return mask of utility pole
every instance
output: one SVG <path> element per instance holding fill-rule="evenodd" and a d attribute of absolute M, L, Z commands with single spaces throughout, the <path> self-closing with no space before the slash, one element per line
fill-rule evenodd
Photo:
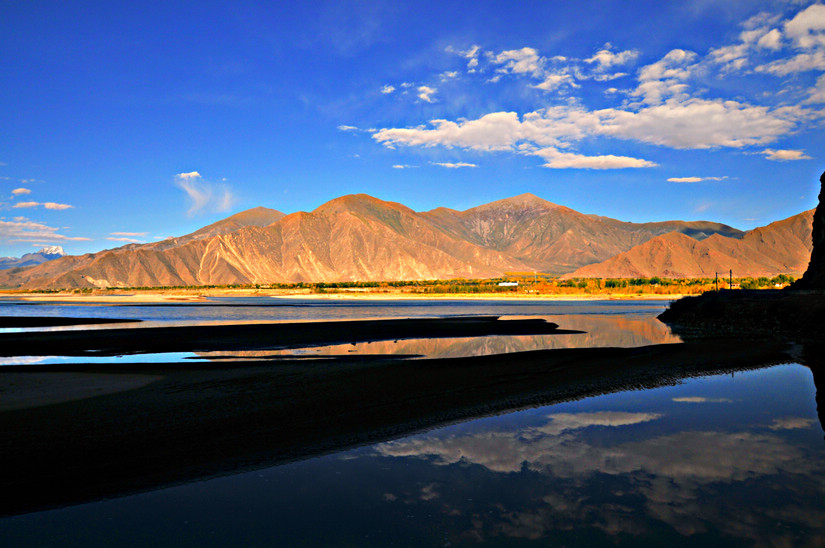
<path fill-rule="evenodd" d="M 718 277 L 718 272 L 716 272 L 715 275 L 715 284 L 716 290 L 718 293 L 719 288 Z"/>
<path fill-rule="evenodd" d="M 730 270 L 729 279 L 729 289 L 732 289 L 732 269 Z"/>

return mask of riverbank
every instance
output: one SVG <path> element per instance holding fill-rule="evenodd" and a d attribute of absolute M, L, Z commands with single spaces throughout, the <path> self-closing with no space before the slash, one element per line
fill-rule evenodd
<path fill-rule="evenodd" d="M 51 292 L 45 293 L 14 291 L 0 291 L 0 301 L 53 302 L 85 304 L 90 303 L 113 304 L 136 304 L 205 302 L 208 298 L 237 298 L 264 297 L 290 299 L 309 299 L 323 301 L 364 301 L 393 300 L 403 301 L 434 300 L 487 300 L 496 301 L 519 300 L 558 301 L 637 300 L 659 300 L 666 301 L 681 299 L 686 294 L 640 293 L 583 293 L 549 294 L 518 292 L 494 293 L 413 293 L 398 291 L 343 291 L 335 293 L 316 293 L 306 290 L 252 289 L 181 289 L 179 290 L 143 290 L 134 292 L 124 291 L 96 291 L 80 293 L 72 292 Z"/>

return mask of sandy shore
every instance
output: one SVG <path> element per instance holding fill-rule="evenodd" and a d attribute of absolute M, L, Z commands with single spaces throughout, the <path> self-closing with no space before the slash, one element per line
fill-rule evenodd
<path fill-rule="evenodd" d="M 115 293 L 110 292 L 90 293 L 44 293 L 0 292 L 0 303 L 7 300 L 49 303 L 54 302 L 85 304 L 98 303 L 102 304 L 179 303 L 204 302 L 211 297 L 268 297 L 288 299 L 306 299 L 330 301 L 361 301 L 456 300 L 487 300 L 494 301 L 517 300 L 556 301 L 640 300 L 676 300 L 686 295 L 679 294 L 661 294 L 651 293 L 635 294 L 617 293 L 595 294 L 569 294 L 560 295 L 525 293 L 495 293 L 479 294 L 475 293 L 433 294 L 394 292 L 343 291 L 339 293 L 312 293 L 308 291 L 256 290 L 192 290 L 194 291 Z"/>

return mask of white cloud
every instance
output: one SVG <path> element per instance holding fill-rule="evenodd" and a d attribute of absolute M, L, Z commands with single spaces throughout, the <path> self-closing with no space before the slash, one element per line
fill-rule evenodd
<path fill-rule="evenodd" d="M 778 29 L 773 29 L 760 37 L 757 42 L 757 47 L 772 50 L 779 50 L 782 46 L 782 34 Z"/>
<path fill-rule="evenodd" d="M 700 149 L 716 147 L 740 148 L 745 146 L 773 142 L 779 137 L 790 133 L 796 126 L 796 119 L 801 114 L 797 111 L 772 110 L 764 106 L 754 106 L 730 100 L 710 100 L 695 98 L 682 101 L 675 100 L 641 109 L 637 112 L 615 109 L 599 111 L 604 121 L 599 130 L 600 134 L 607 135 L 681 149 Z"/>
<path fill-rule="evenodd" d="M 810 6 L 796 15 L 793 19 L 784 24 L 784 28 L 786 35 L 793 41 L 795 46 L 802 48 L 810 48 L 816 46 L 825 46 L 825 5 L 819 4 L 815 4 Z"/>
<path fill-rule="evenodd" d="M 394 86 L 390 85 L 384 85 L 379 91 L 383 94 L 390 94 L 394 92 L 396 88 Z"/>
<path fill-rule="evenodd" d="M 133 243 L 143 243 L 143 241 L 138 239 L 126 237 L 107 237 L 106 240 Z"/>
<path fill-rule="evenodd" d="M 403 164 L 396 164 L 391 167 L 394 169 L 410 169 L 418 167 L 418 166 Z"/>
<path fill-rule="evenodd" d="M 674 49 L 669 52 L 659 61 L 641 68 L 639 74 L 639 81 L 645 81 L 667 79 L 684 79 L 690 76 L 690 70 L 691 64 L 697 59 L 697 54 L 693 52 L 680 49 Z"/>
<path fill-rule="evenodd" d="M 111 236 L 132 237 L 142 237 L 147 235 L 149 233 L 145 232 L 114 232 L 110 233 Z"/>
<path fill-rule="evenodd" d="M 16 188 L 11 191 L 11 192 L 13 196 L 17 196 L 31 193 L 31 190 L 26 188 Z"/>
<path fill-rule="evenodd" d="M 495 64 L 504 65 L 499 71 L 517 74 L 532 74 L 533 76 L 540 77 L 542 73 L 542 59 L 538 54 L 537 50 L 529 47 L 525 47 L 517 50 L 509 50 L 501 52 L 492 59 Z"/>
<path fill-rule="evenodd" d="M 807 160 L 812 158 L 804 153 L 802 150 L 781 150 L 765 149 L 760 153 L 764 154 L 767 159 L 778 161 L 784 161 Z"/>
<path fill-rule="evenodd" d="M 693 183 L 707 181 L 720 181 L 724 180 L 728 178 L 727 176 L 719 177 L 698 177 L 692 176 L 690 177 L 675 177 L 666 179 L 668 182 L 685 183 Z"/>
<path fill-rule="evenodd" d="M 805 101 L 805 103 L 825 103 L 825 74 L 822 74 L 818 79 L 813 87 L 808 90 L 810 95 Z"/>
<path fill-rule="evenodd" d="M 440 76 L 440 78 L 442 82 L 453 79 L 457 78 L 458 74 L 458 71 L 444 71 Z"/>
<path fill-rule="evenodd" d="M 430 162 L 434 165 L 452 169 L 467 167 L 475 168 L 478 167 L 476 164 L 463 162 L 451 163 Z"/>
<path fill-rule="evenodd" d="M 353 131 L 357 131 L 358 129 L 357 127 L 348 125 L 340 125 L 336 128 L 340 131 L 349 132 Z M 193 172 L 196 173 L 198 172 Z M 199 173 L 198 176 L 199 178 Z"/>
<path fill-rule="evenodd" d="M 0 240 L 14 243 L 23 242 L 43 242 L 48 243 L 52 242 L 73 241 L 89 241 L 89 238 L 81 237 L 70 237 L 58 233 L 59 228 L 51 227 L 41 223 L 29 220 L 23 217 L 17 217 L 12 221 L 4 221 L 0 220 Z"/>
<path fill-rule="evenodd" d="M 43 206 L 45 209 L 54 210 L 63 210 L 73 208 L 74 206 L 67 204 L 58 203 L 52 202 L 42 202 L 29 201 L 27 202 L 20 202 L 15 204 L 12 208 L 31 208 Z"/>
<path fill-rule="evenodd" d="M 780 17 L 764 12 L 744 22 L 736 43 L 712 49 L 704 56 L 685 49 L 671 49 L 657 61 L 641 66 L 635 73 L 636 85 L 622 89 L 610 88 L 601 96 L 614 103 L 606 108 L 591 109 L 585 105 L 586 93 L 580 98 L 570 97 L 565 103 L 528 112 L 489 111 L 474 118 L 434 119 L 423 125 L 377 129 L 372 138 L 390 149 L 398 146 L 464 148 L 487 152 L 506 151 L 542 157 L 546 167 L 601 169 L 655 166 L 653 160 L 609 153 L 601 139 L 599 153 L 589 156 L 574 148 L 585 139 L 604 137 L 677 149 L 747 148 L 768 146 L 825 116 L 825 112 L 798 105 L 825 103 L 825 75 L 807 90 L 788 87 L 789 93 L 805 93 L 801 102 L 797 99 L 794 106 L 782 106 L 775 94 L 764 94 L 749 100 L 745 93 L 706 97 L 709 78 L 721 78 L 724 71 L 742 70 L 752 62 L 757 67 L 740 75 L 761 78 L 752 71 L 779 76 L 807 70 L 825 70 L 825 47 L 819 42 L 825 31 L 825 6 L 810 6 L 783 24 Z M 560 56 L 545 56 L 537 49 L 529 47 L 484 53 L 478 45 L 465 51 L 446 48 L 486 70 L 487 74 L 475 80 L 491 83 L 514 76 L 526 81 L 527 87 L 548 92 L 572 92 L 589 81 L 607 82 L 629 74 L 617 70 L 637 61 L 641 53 L 634 50 L 618 50 L 608 43 L 587 59 L 571 59 Z M 763 154 L 772 159 L 806 159 L 804 152 L 767 149 Z M 435 89 L 417 86 L 421 101 L 432 102 Z M 787 53 L 792 44 L 799 49 Z"/>
<path fill-rule="evenodd" d="M 63 210 L 75 207 L 74 206 L 66 204 L 50 202 L 46 202 L 42 204 L 46 209 L 55 210 Z"/>
<path fill-rule="evenodd" d="M 429 127 L 381 129 L 372 135 L 375 140 L 385 145 L 460 147 L 486 151 L 516 150 L 525 145 L 535 148 L 567 146 L 588 136 L 607 136 L 681 149 L 697 149 L 717 147 L 740 148 L 756 144 L 766 144 L 792 131 L 805 112 L 798 109 L 776 109 L 739 103 L 735 101 L 692 99 L 680 101 L 674 99 L 662 104 L 646 107 L 637 111 L 614 109 L 590 111 L 578 106 L 560 106 L 525 114 L 521 121 L 515 112 L 493 112 L 474 120 L 432 120 Z M 647 165 L 644 160 L 632 159 L 640 165 Z M 622 162 L 611 159 L 606 165 Z M 570 161 L 578 161 L 568 155 Z"/>
<path fill-rule="evenodd" d="M 562 73 L 549 73 L 544 76 L 544 80 L 540 83 L 534 86 L 533 87 L 547 91 L 551 91 L 559 88 L 565 84 L 569 84 L 576 88 L 575 82 L 570 74 Z"/>
<path fill-rule="evenodd" d="M 430 147 L 438 145 L 450 148 L 455 146 L 483 150 L 506 150 L 518 140 L 520 123 L 516 113 L 497 112 L 485 115 L 477 120 L 462 121 L 458 123 L 446 120 L 433 120 L 429 123 L 434 127 L 430 129 L 422 128 L 390 128 L 380 130 L 373 135 L 374 140 L 386 145 L 401 144 L 405 145 Z"/>
<path fill-rule="evenodd" d="M 687 87 L 684 81 L 690 78 L 697 64 L 696 62 L 697 54 L 693 52 L 680 49 L 674 49 L 667 53 L 661 60 L 641 68 L 638 74 L 639 85 L 632 95 L 643 97 L 645 102 L 652 105 L 660 104 L 663 100 L 670 97 L 685 98 L 684 93 Z"/>
<path fill-rule="evenodd" d="M 546 162 L 543 167 L 558 169 L 613 169 L 634 168 L 655 167 L 657 164 L 653 162 L 641 159 L 623 156 L 607 155 L 589 156 L 573 153 L 569 153 L 561 152 L 551 146 L 547 148 L 535 151 L 531 154 L 543 158 Z"/>
<path fill-rule="evenodd" d="M 800 53 L 793 57 L 782 59 L 756 67 L 756 72 L 766 72 L 778 76 L 785 76 L 789 74 L 817 70 L 825 70 L 825 51 L 820 50 L 809 53 Z"/>
<path fill-rule="evenodd" d="M 617 65 L 624 65 L 634 60 L 639 56 L 639 52 L 635 50 L 627 50 L 615 53 L 612 51 L 612 45 L 608 42 L 605 46 L 590 58 L 583 60 L 587 63 L 591 64 L 596 63 L 597 69 L 604 70 Z"/>
<path fill-rule="evenodd" d="M 235 197 L 226 185 L 211 183 L 202 179 L 201 175 L 196 171 L 188 173 L 182 173 L 175 176 L 176 184 L 187 194 L 190 204 L 187 214 L 191 216 L 203 212 L 223 212 L 229 210 L 235 201 Z"/>
<path fill-rule="evenodd" d="M 428 86 L 422 85 L 417 88 L 418 94 L 419 99 L 428 103 L 433 103 L 434 101 L 432 97 L 437 91 L 437 89 Z"/>
<path fill-rule="evenodd" d="M 181 173 L 177 174 L 175 178 L 182 180 L 190 180 L 197 179 L 201 178 L 201 177 L 200 173 L 196 171 L 191 171 L 193 172 Z"/>

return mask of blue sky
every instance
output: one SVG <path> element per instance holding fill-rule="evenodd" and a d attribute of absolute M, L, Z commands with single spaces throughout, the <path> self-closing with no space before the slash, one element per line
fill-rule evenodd
<path fill-rule="evenodd" d="M 184 234 L 243 209 L 264 205 L 287 213 L 314 208 L 335 196 L 362 192 L 421 211 L 443 206 L 460 209 L 527 192 L 580 211 L 632 221 L 708 219 L 748 230 L 814 207 L 825 162 L 825 6 L 814 1 L 654 1 L 506 2 L 272 2 L 48 2 L 12 0 L 0 5 L 0 253 L 15 256 L 57 243 L 74 254 Z"/>

